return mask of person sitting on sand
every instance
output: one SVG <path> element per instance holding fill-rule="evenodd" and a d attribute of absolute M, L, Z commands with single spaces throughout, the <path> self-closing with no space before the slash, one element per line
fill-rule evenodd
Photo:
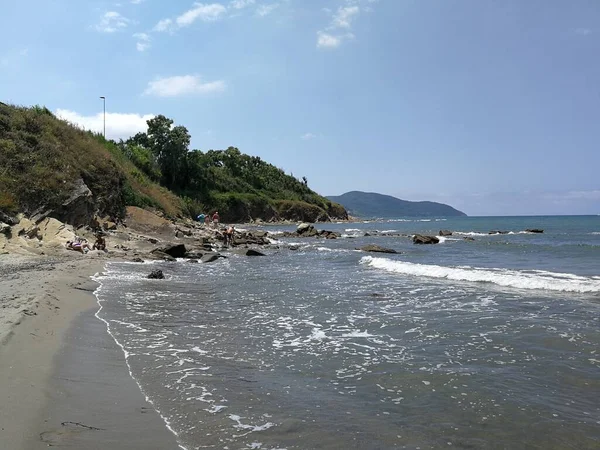
<path fill-rule="evenodd" d="M 93 246 L 93 250 L 99 250 L 106 251 L 106 242 L 103 233 L 98 233 L 96 236 L 96 240 Z"/>

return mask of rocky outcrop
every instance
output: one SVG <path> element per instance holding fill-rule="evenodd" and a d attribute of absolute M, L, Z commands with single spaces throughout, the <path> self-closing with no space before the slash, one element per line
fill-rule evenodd
<path fill-rule="evenodd" d="M 439 232 L 439 236 L 452 236 L 452 231 L 446 230 L 440 230 Z"/>
<path fill-rule="evenodd" d="M 163 279 L 165 278 L 163 273 L 162 270 L 154 270 L 146 277 L 149 279 Z"/>
<path fill-rule="evenodd" d="M 221 258 L 225 257 L 217 253 L 205 253 L 200 260 L 203 263 L 207 263 L 216 261 Z"/>
<path fill-rule="evenodd" d="M 439 243 L 439 239 L 437 237 L 433 236 L 429 236 L 417 234 L 413 236 L 413 243 L 416 244 L 435 244 Z"/>
<path fill-rule="evenodd" d="M 19 220 L 15 217 L 0 211 L 0 222 L 2 222 L 12 226 L 13 225 L 19 224 Z"/>
<path fill-rule="evenodd" d="M 526 229 L 525 231 L 530 233 L 534 233 L 539 234 L 544 233 L 544 230 L 542 229 Z"/>
<path fill-rule="evenodd" d="M 391 254 L 395 254 L 399 253 L 395 250 L 383 247 L 376 245 L 368 245 L 358 248 L 356 248 L 356 250 L 360 250 L 365 252 L 386 253 Z"/>
<path fill-rule="evenodd" d="M 509 232 L 510 231 L 497 230 L 493 230 L 488 232 L 489 235 L 504 234 L 508 234 Z"/>
<path fill-rule="evenodd" d="M 42 213 L 37 216 L 35 221 L 37 222 L 46 217 L 51 217 L 68 224 L 75 226 L 89 225 L 94 218 L 96 209 L 92 192 L 88 187 L 82 178 L 75 181 L 75 182 L 68 198 L 56 209 Z"/>
<path fill-rule="evenodd" d="M 473 237 L 467 236 L 463 238 L 463 240 L 468 241 L 475 241 L 475 239 Z"/>

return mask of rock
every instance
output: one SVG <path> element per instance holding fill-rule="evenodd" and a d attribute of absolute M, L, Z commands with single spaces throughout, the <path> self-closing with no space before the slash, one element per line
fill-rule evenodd
<path fill-rule="evenodd" d="M 153 270 L 147 277 L 147 278 L 152 279 L 163 279 L 165 278 L 163 273 L 162 270 Z"/>
<path fill-rule="evenodd" d="M 132 262 L 137 263 L 142 263 L 145 261 L 141 258 L 137 257 L 132 259 Z"/>
<path fill-rule="evenodd" d="M 16 225 L 20 222 L 19 221 L 16 217 L 11 216 L 1 211 L 0 212 L 0 222 L 3 222 L 9 225 Z"/>
<path fill-rule="evenodd" d="M 191 263 L 198 263 L 200 262 L 196 259 L 190 259 L 186 262 Z"/>
<path fill-rule="evenodd" d="M 257 238 L 266 238 L 268 234 L 268 232 L 264 231 L 254 231 L 250 234 Z"/>
<path fill-rule="evenodd" d="M 439 239 L 437 237 L 433 236 L 426 236 L 417 234 L 413 236 L 413 243 L 416 244 L 435 244 L 439 243 Z"/>
<path fill-rule="evenodd" d="M 466 237 L 464 237 L 463 240 L 468 241 L 474 241 L 476 240 L 472 237 L 468 236 Z"/>
<path fill-rule="evenodd" d="M 160 259 L 168 261 L 175 261 L 177 260 L 173 257 L 167 254 L 161 249 L 156 249 L 150 252 L 156 259 Z"/>
<path fill-rule="evenodd" d="M 446 230 L 440 230 L 439 232 L 439 236 L 452 236 L 452 231 Z"/>
<path fill-rule="evenodd" d="M 542 229 L 527 229 L 524 231 L 531 233 L 535 233 L 539 234 L 544 233 L 544 230 Z"/>
<path fill-rule="evenodd" d="M 192 236 L 192 231 L 189 229 L 187 229 L 177 228 L 177 233 L 175 234 L 180 233 L 182 237 L 183 236 L 188 236 L 186 237 Z"/>
<path fill-rule="evenodd" d="M 11 229 L 12 229 L 11 225 L 8 224 L 3 222 L 0 222 L 0 234 L 3 234 L 9 236 L 11 233 Z"/>
<path fill-rule="evenodd" d="M 266 256 L 266 255 L 256 250 L 252 249 L 244 249 L 246 250 L 236 251 L 237 255 L 238 254 L 246 256 Z"/>
<path fill-rule="evenodd" d="M 362 236 L 366 237 L 370 237 L 371 235 L 371 234 L 367 232 Z"/>
<path fill-rule="evenodd" d="M 157 244 L 159 241 L 155 238 L 148 238 L 148 241 L 153 244 Z"/>
<path fill-rule="evenodd" d="M 296 232 L 299 234 L 303 234 L 309 232 L 312 228 L 314 231 L 314 226 L 308 223 L 300 223 L 302 224 L 298 225 Z"/>
<path fill-rule="evenodd" d="M 356 249 L 366 252 L 387 253 L 391 253 L 395 254 L 398 253 L 397 251 L 392 249 L 386 248 L 376 245 L 367 245 Z"/>
<path fill-rule="evenodd" d="M 109 221 L 105 221 L 102 226 L 105 231 L 113 231 L 117 229 L 117 225 L 115 222 Z"/>
<path fill-rule="evenodd" d="M 287 248 L 289 248 L 289 250 L 296 251 L 300 248 L 299 247 L 295 245 L 291 245 Z"/>
<path fill-rule="evenodd" d="M 161 250 L 161 251 L 175 258 L 182 258 L 186 256 L 187 250 L 184 244 L 172 244 L 165 247 Z"/>
<path fill-rule="evenodd" d="M 506 234 L 510 233 L 507 231 L 493 230 L 488 233 L 488 234 L 492 235 L 497 234 Z"/>
<path fill-rule="evenodd" d="M 206 263 L 213 262 L 217 260 L 222 257 L 222 256 L 217 253 L 207 253 L 202 256 L 201 261 L 202 263 Z"/>

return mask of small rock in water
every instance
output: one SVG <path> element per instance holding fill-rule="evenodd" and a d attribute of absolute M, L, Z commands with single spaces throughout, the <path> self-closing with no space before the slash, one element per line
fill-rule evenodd
<path fill-rule="evenodd" d="M 149 274 L 147 278 L 152 279 L 163 279 L 165 278 L 163 273 L 162 270 L 154 270 Z"/>
<path fill-rule="evenodd" d="M 446 230 L 440 230 L 439 232 L 439 236 L 452 236 L 452 231 Z"/>
<path fill-rule="evenodd" d="M 413 236 L 413 243 L 416 244 L 435 244 L 439 243 L 439 239 L 437 237 L 433 236 L 426 236 L 417 234 Z"/>
<path fill-rule="evenodd" d="M 132 262 L 138 263 L 142 263 L 145 261 L 141 258 L 137 257 L 132 259 Z"/>
<path fill-rule="evenodd" d="M 367 252 L 388 253 L 398 253 L 397 251 L 392 249 L 386 248 L 376 245 L 367 245 L 356 249 Z"/>
<path fill-rule="evenodd" d="M 524 231 L 531 233 L 537 233 L 539 234 L 544 232 L 544 230 L 542 229 L 527 229 Z"/>

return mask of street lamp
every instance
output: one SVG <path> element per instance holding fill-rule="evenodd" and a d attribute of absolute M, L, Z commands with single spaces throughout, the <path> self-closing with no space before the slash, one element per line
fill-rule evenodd
<path fill-rule="evenodd" d="M 105 140 L 106 138 L 106 100 L 105 96 L 100 96 L 100 100 L 101 98 L 103 101 L 103 110 L 104 108 L 103 117 L 103 126 L 104 124 L 103 133 Z"/>

